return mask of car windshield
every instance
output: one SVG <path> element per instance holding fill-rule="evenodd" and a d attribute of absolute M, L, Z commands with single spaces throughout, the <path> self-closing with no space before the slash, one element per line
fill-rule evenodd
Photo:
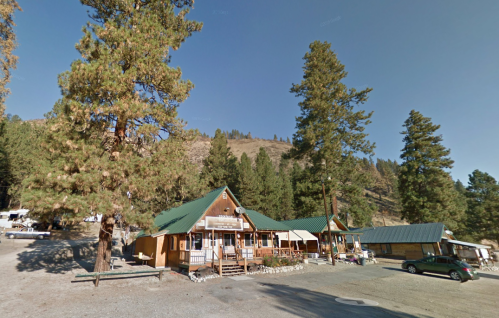
<path fill-rule="evenodd" d="M 455 263 L 453 264 L 455 264 L 462 267 L 468 268 L 472 268 L 472 266 L 471 266 L 465 262 L 457 260 L 452 261 Z"/>

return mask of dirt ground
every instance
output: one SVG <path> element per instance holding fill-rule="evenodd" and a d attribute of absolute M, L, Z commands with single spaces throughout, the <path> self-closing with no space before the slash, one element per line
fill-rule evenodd
<path fill-rule="evenodd" d="M 122 279 L 102 280 L 97 288 L 89 281 L 75 281 L 75 274 L 91 271 L 93 266 L 95 237 L 91 231 L 86 234 L 59 233 L 56 239 L 46 240 L 0 239 L 0 279 L 2 286 L 0 293 L 0 317 L 234 317 L 246 313 L 260 317 L 341 317 L 353 315 L 363 317 L 497 317 L 499 312 L 497 305 L 499 286 L 499 272 L 481 272 L 481 280 L 460 283 L 439 275 L 412 275 L 400 269 L 400 261 L 384 260 L 374 265 L 362 266 L 339 264 L 335 267 L 326 265 L 319 266 L 310 264 L 300 271 L 271 275 L 258 275 L 244 276 L 245 280 L 238 281 L 227 278 L 218 278 L 202 283 L 192 283 L 186 276 L 175 273 L 166 274 L 162 282 L 155 276 Z M 352 305 L 337 302 L 338 297 L 351 297 L 376 302 L 377 306 Z M 117 264 L 118 270 L 143 268 L 120 260 Z M 123 257 L 116 248 L 115 255 Z"/>

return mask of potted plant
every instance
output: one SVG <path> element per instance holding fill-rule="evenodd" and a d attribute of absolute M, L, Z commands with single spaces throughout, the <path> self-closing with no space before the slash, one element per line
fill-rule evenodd
<path fill-rule="evenodd" d="M 302 259 L 303 257 L 303 262 L 304 264 L 308 264 L 308 254 L 304 253 Z"/>

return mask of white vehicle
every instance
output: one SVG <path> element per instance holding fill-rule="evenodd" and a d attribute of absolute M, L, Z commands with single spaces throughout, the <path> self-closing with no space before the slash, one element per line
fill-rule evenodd
<path fill-rule="evenodd" d="M 25 209 L 22 209 L 18 210 L 14 210 L 6 212 L 0 212 L 0 227 L 7 228 L 12 228 L 16 226 L 29 226 L 34 223 L 34 221 L 27 217 L 29 210 Z"/>
<path fill-rule="evenodd" d="M 42 232 L 36 231 L 32 228 L 22 228 L 21 230 L 17 231 L 9 231 L 4 235 L 10 239 L 19 238 L 32 238 L 43 239 L 46 237 L 50 236 L 50 232 Z"/>
<path fill-rule="evenodd" d="M 96 216 L 92 216 L 85 218 L 84 217 L 84 222 L 98 222 L 100 223 L 102 219 L 102 214 L 97 214 Z"/>

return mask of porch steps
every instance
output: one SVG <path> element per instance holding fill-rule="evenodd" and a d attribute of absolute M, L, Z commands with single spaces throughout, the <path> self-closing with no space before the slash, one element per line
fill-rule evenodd
<path fill-rule="evenodd" d="M 319 266 L 320 265 L 331 265 L 332 263 L 327 261 L 326 259 L 319 258 L 317 259 L 309 259 L 309 264 L 314 264 Z"/>
<path fill-rule="evenodd" d="M 228 264 L 226 265 L 222 265 L 222 275 L 223 277 L 227 276 L 231 276 L 244 275 L 245 273 L 243 267 L 239 265 L 233 264 Z M 218 268 L 216 265 L 216 269 L 218 273 Z"/>

